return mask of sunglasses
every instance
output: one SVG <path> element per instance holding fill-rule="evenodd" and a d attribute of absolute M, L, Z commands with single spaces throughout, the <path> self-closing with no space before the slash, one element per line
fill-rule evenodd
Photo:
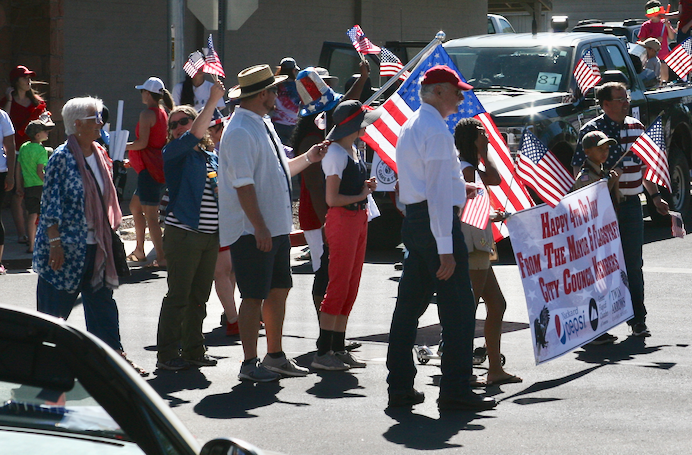
<path fill-rule="evenodd" d="M 194 120 L 190 117 L 185 117 L 177 121 L 175 121 L 169 122 L 169 129 L 172 130 L 177 129 L 178 125 L 185 126 L 192 120 Z"/>
<path fill-rule="evenodd" d="M 99 124 L 103 123 L 102 113 L 100 112 L 96 112 L 94 115 L 81 118 L 79 119 L 81 120 L 85 120 L 94 119 L 95 121 L 95 123 Z"/>

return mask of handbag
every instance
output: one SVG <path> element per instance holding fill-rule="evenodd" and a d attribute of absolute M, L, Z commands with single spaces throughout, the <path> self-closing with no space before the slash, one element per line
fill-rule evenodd
<path fill-rule="evenodd" d="M 131 274 L 129 267 L 127 263 L 125 248 L 119 234 L 111 228 L 112 240 L 112 251 L 115 267 L 118 277 L 123 277 L 130 276 Z"/>

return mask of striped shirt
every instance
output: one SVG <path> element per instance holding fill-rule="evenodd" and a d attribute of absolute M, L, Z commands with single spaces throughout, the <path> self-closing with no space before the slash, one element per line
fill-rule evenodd
<path fill-rule="evenodd" d="M 216 178 L 212 179 L 207 177 L 201 204 L 199 225 L 198 229 L 194 229 L 178 220 L 175 216 L 173 212 L 169 212 L 165 219 L 166 224 L 190 231 L 211 234 L 217 233 L 219 228 L 218 207 L 217 198 L 215 194 L 215 182 Z M 208 175 L 212 172 L 215 172 L 212 166 L 207 162 L 206 166 Z"/>
<path fill-rule="evenodd" d="M 637 119 L 627 116 L 621 125 L 603 114 L 583 126 L 580 132 L 578 144 L 572 162 L 572 166 L 581 166 L 585 159 L 585 155 L 581 144 L 583 136 L 587 133 L 596 130 L 601 131 L 611 138 L 615 139 L 619 144 L 610 144 L 609 155 L 604 164 L 604 169 L 611 169 L 624 153 L 628 151 L 632 145 L 645 130 L 644 125 Z M 632 196 L 640 194 L 643 190 L 642 182 L 644 166 L 640 158 L 633 153 L 629 153 L 618 165 L 624 171 L 619 180 L 619 188 L 623 196 Z"/>

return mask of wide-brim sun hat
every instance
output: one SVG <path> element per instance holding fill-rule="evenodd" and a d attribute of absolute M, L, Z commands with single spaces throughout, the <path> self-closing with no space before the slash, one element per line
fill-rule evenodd
<path fill-rule="evenodd" d="M 269 65 L 264 64 L 262 65 L 256 65 L 245 69 L 238 73 L 238 85 L 229 89 L 228 96 L 229 100 L 240 99 L 259 93 L 286 80 L 289 76 L 285 75 L 275 76 Z"/>
<path fill-rule="evenodd" d="M 330 110 L 336 106 L 344 95 L 338 94 L 330 87 L 329 87 L 316 71 L 314 67 L 309 67 L 297 73 L 296 80 L 296 88 L 301 100 L 301 105 L 298 113 L 299 117 L 304 117 L 326 111 Z"/>
<path fill-rule="evenodd" d="M 360 130 L 374 123 L 381 115 L 381 111 L 374 111 L 369 109 L 357 100 L 347 100 L 338 104 L 332 115 L 334 126 L 326 137 L 327 140 L 334 141 L 341 139 Z"/>
<path fill-rule="evenodd" d="M 146 90 L 153 93 L 162 94 L 165 87 L 164 83 L 160 78 L 152 76 L 146 80 L 143 84 L 135 86 L 135 89 L 142 90 Z"/>

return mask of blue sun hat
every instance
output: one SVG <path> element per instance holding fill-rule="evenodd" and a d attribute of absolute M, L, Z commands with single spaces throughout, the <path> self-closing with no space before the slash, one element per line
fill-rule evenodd
<path fill-rule="evenodd" d="M 337 105 L 343 96 L 337 93 L 330 87 L 325 82 L 316 71 L 314 67 L 309 67 L 297 73 L 296 80 L 296 87 L 301 100 L 301 105 L 298 116 L 303 117 L 330 110 Z"/>

